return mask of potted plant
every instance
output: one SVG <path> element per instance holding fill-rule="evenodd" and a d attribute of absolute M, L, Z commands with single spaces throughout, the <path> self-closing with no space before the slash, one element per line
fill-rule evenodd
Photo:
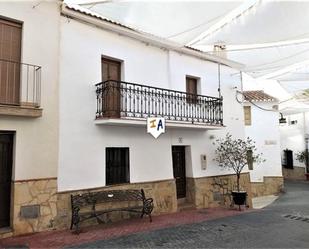
<path fill-rule="evenodd" d="M 300 162 L 305 164 L 306 166 L 306 171 L 305 175 L 307 180 L 309 181 L 309 154 L 308 150 L 303 150 L 305 151 L 298 152 L 296 155 L 296 159 Z"/>
<path fill-rule="evenodd" d="M 240 178 L 242 170 L 247 166 L 252 165 L 253 162 L 258 163 L 265 161 L 262 157 L 262 153 L 258 154 L 257 149 L 253 140 L 249 138 L 243 139 L 233 139 L 229 133 L 223 138 L 216 140 L 217 147 L 215 151 L 215 156 L 214 160 L 218 163 L 219 167 L 233 170 L 235 172 L 237 181 L 236 184 L 236 189 L 232 191 L 232 195 L 234 203 L 239 206 L 240 210 L 240 205 L 244 205 L 246 202 L 247 192 L 241 190 L 240 183 Z"/>

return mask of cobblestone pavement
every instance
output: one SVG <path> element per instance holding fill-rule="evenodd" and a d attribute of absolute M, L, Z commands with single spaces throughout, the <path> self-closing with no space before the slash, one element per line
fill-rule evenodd
<path fill-rule="evenodd" d="M 144 232 L 107 240 L 101 240 L 77 246 L 80 248 L 309 248 L 309 182 L 285 182 L 286 192 L 279 199 L 269 206 L 258 212 L 246 213 L 242 215 L 223 218 L 215 220 L 166 228 L 154 231 Z"/>

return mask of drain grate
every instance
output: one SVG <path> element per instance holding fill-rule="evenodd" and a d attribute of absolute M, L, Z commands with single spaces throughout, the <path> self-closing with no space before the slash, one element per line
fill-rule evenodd
<path fill-rule="evenodd" d="M 309 218 L 307 217 L 297 215 L 287 214 L 282 216 L 285 218 L 287 218 L 293 220 L 301 221 L 309 223 Z"/>

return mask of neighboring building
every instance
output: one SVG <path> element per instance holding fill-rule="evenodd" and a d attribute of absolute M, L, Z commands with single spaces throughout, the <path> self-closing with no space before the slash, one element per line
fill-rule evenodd
<path fill-rule="evenodd" d="M 244 99 L 244 112 L 245 130 L 246 136 L 251 138 L 256 142 L 257 152 L 259 153 L 263 153 L 262 158 L 266 160 L 258 165 L 254 163 L 249 166 L 250 172 L 250 177 L 252 184 L 252 192 L 253 196 L 259 196 L 277 194 L 283 187 L 283 181 L 281 164 L 280 147 L 279 121 L 278 103 L 277 99 L 267 94 L 261 90 L 255 90 L 251 91 L 243 91 Z"/>
<path fill-rule="evenodd" d="M 229 204 L 229 199 L 224 194 L 232 189 L 234 182 L 233 172 L 219 169 L 214 160 L 214 140 L 230 132 L 234 137 L 245 138 L 246 132 L 243 120 L 243 106 L 236 102 L 236 88 L 241 89 L 241 81 L 239 77 L 239 64 L 172 43 L 138 31 L 106 19 L 80 7 L 61 4 L 57 1 L 27 2 L 0 3 L 1 32 L 0 131 L 1 154 L 7 159 L 1 162 L 1 180 L 7 190 L 0 193 L 4 201 L 0 201 L 0 227 L 12 227 L 12 232 L 1 236 L 6 236 L 68 227 L 71 219 L 70 194 L 102 189 L 144 188 L 146 195 L 154 198 L 155 213 L 176 212 L 183 201 L 197 208 L 204 208 Z M 166 117 L 166 133 L 155 139 L 146 131 L 146 119 L 150 116 Z M 249 194 L 249 204 L 251 204 L 250 174 L 247 169 L 242 176 L 241 185 Z M 11 66 L 9 60 L 20 66 Z M 36 64 L 40 66 L 32 66 L 24 63 Z M 11 51 L 8 55 L 2 51 Z"/>
<path fill-rule="evenodd" d="M 0 227 L 12 228 L 14 234 L 27 233 L 46 229 L 50 224 L 52 217 L 56 215 L 54 206 L 56 205 L 56 184 L 58 160 L 58 69 L 59 47 L 59 5 L 55 2 L 22 1 L 18 2 L 5 1 L 0 3 L 0 135 Z M 0 236 L 9 236 L 13 232 L 9 229 L 1 229 Z M 39 219 L 27 219 L 24 217 L 35 217 Z"/>
<path fill-rule="evenodd" d="M 297 153 L 304 151 L 308 142 L 309 134 L 309 112 L 299 112 L 301 113 L 287 114 L 283 115 L 286 120 L 286 123 L 280 126 L 281 148 L 281 152 L 283 164 L 284 165 L 283 169 L 284 177 L 288 179 L 295 179 L 304 180 L 306 171 L 305 172 L 306 166 L 304 163 L 299 162 L 296 158 Z M 292 158 L 289 160 L 289 164 L 287 166 L 285 150 L 289 150 L 289 155 L 287 156 Z"/>

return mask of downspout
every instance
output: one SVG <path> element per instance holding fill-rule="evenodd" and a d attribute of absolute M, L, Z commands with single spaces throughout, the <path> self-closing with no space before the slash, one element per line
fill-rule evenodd
<path fill-rule="evenodd" d="M 172 86 L 171 85 L 171 60 L 170 55 L 171 51 L 170 50 L 166 50 L 167 52 L 167 74 L 168 80 L 167 78 L 168 82 L 168 87 L 170 90 Z"/>
<path fill-rule="evenodd" d="M 303 112 L 303 122 L 304 132 L 305 148 L 305 152 L 306 152 L 305 156 L 307 156 L 306 161 L 305 159 L 306 168 L 306 172 L 308 175 L 309 171 L 309 138 L 307 132 L 306 116 L 306 112 Z"/>
<path fill-rule="evenodd" d="M 220 99 L 221 97 L 221 65 L 222 64 L 218 63 L 218 93 Z"/>
<path fill-rule="evenodd" d="M 166 50 L 167 56 L 167 79 L 168 89 L 172 89 L 172 86 L 171 83 L 172 85 L 171 81 L 172 83 L 171 76 L 171 58 L 170 54 L 171 52 L 170 50 Z M 170 148 L 172 148 L 173 144 L 173 140 L 174 134 L 173 129 L 169 129 L 170 137 Z"/>
<path fill-rule="evenodd" d="M 242 71 L 238 71 L 240 72 L 240 90 L 242 94 L 241 95 L 241 107 L 243 112 L 245 98 L 243 92 L 244 88 L 243 79 Z M 243 125 L 244 129 L 244 137 L 245 139 L 247 135 L 246 131 L 246 127 L 243 122 L 244 127 Z M 236 90 L 236 96 L 237 94 L 237 88 Z"/>
<path fill-rule="evenodd" d="M 241 87 L 241 91 L 243 94 L 243 80 L 242 71 L 240 71 L 240 77 Z M 244 101 L 244 95 L 242 94 L 242 105 Z"/>

